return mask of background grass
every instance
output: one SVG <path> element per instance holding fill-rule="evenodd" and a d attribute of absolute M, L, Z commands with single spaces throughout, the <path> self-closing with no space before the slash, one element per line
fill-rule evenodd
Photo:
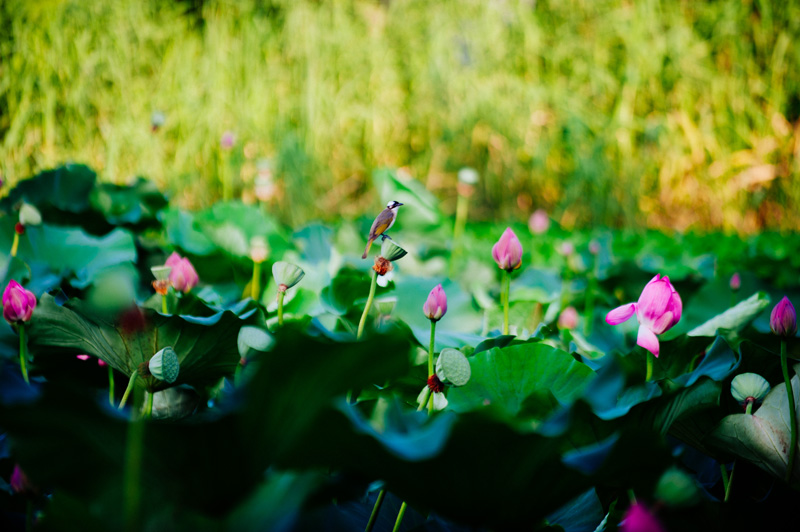
<path fill-rule="evenodd" d="M 151 176 L 184 206 L 206 205 L 221 197 L 220 176 L 229 171 L 238 195 L 250 202 L 259 160 L 270 159 L 281 192 L 273 207 L 287 223 L 372 213 L 379 207 L 369 176 L 378 166 L 404 167 L 454 210 L 456 173 L 464 164 L 477 168 L 482 176 L 472 215 L 483 219 L 525 218 L 538 206 L 546 209 L 567 228 L 597 224 L 752 231 L 800 228 L 800 126 L 800 21 L 798 1 L 514 1 L 246 1 L 6 1 L 0 4 L 0 170 L 8 183 L 69 160 L 90 164 L 107 180 L 124 183 L 133 175 Z M 228 130 L 236 132 L 236 144 L 230 152 L 220 149 L 220 136 Z M 155 134 L 150 129 L 151 112 L 162 110 L 167 120 Z"/>

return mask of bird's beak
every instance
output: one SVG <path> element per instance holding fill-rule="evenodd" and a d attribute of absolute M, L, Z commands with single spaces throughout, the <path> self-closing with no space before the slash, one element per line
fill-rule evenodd
<path fill-rule="evenodd" d="M 396 201 L 396 206 L 401 206 L 405 204 L 398 202 L 397 203 Z"/>

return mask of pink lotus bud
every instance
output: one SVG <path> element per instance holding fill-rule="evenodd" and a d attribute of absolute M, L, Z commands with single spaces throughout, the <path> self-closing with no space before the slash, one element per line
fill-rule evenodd
<path fill-rule="evenodd" d="M 635 503 L 627 509 L 619 528 L 620 532 L 665 532 L 663 525 L 647 507 L 640 503 Z"/>
<path fill-rule="evenodd" d="M 640 325 L 636 344 L 651 352 L 657 358 L 659 354 L 659 343 L 656 335 L 664 333 L 679 322 L 682 312 L 682 302 L 679 295 L 666 276 L 662 277 L 658 273 L 644 288 L 637 303 L 628 303 L 610 311 L 606 317 L 606 322 L 613 326 L 627 321 L 635 313 Z"/>
<path fill-rule="evenodd" d="M 515 269 L 517 269 L 521 266 L 522 248 L 521 243 L 511 228 L 507 228 L 503 233 L 499 240 L 492 248 L 492 255 L 499 268 L 510 272 Z"/>
<path fill-rule="evenodd" d="M 220 144 L 223 149 L 228 150 L 232 149 L 235 144 L 236 140 L 236 134 L 232 131 L 227 131 L 223 133 L 220 142 Z"/>
<path fill-rule="evenodd" d="M 561 245 L 559 249 L 560 254 L 567 257 L 571 256 L 575 252 L 575 248 L 573 243 L 568 241 L 564 241 Z"/>
<path fill-rule="evenodd" d="M 770 318 L 770 326 L 773 333 L 778 336 L 787 337 L 795 336 L 797 331 L 796 314 L 794 307 L 788 298 L 785 295 L 772 310 Z"/>
<path fill-rule="evenodd" d="M 528 225 L 531 232 L 535 234 L 542 234 L 548 230 L 550 225 L 550 220 L 546 212 L 542 209 L 538 209 L 529 217 Z"/>
<path fill-rule="evenodd" d="M 181 292 L 188 293 L 198 283 L 199 279 L 198 275 L 188 258 L 181 257 L 174 251 L 167 260 L 165 266 L 171 268 L 169 275 L 169 279 L 174 289 Z"/>
<path fill-rule="evenodd" d="M 37 303 L 36 299 L 33 293 L 23 288 L 20 284 L 12 279 L 7 286 L 2 296 L 3 312 L 4 318 L 11 324 L 26 322 L 30 320 L 34 309 Z"/>
<path fill-rule="evenodd" d="M 103 360 L 98 358 L 97 362 L 98 364 L 98 366 L 103 367 L 107 366 L 107 363 Z"/>
<path fill-rule="evenodd" d="M 741 279 L 739 274 L 738 272 L 733 274 L 730 280 L 730 286 L 731 290 L 736 291 L 740 290 L 741 284 Z"/>
<path fill-rule="evenodd" d="M 89 360 L 90 356 L 87 354 L 80 354 L 76 355 L 76 358 L 82 361 L 86 361 Z"/>
<path fill-rule="evenodd" d="M 441 283 L 432 289 L 426 301 L 423 306 L 423 312 L 427 318 L 433 321 L 437 321 L 441 319 L 447 311 L 447 300 L 446 295 L 441 285 Z"/>
<path fill-rule="evenodd" d="M 577 327 L 578 319 L 578 313 L 576 309 L 571 306 L 567 306 L 561 313 L 558 319 L 558 325 L 559 329 L 573 329 Z"/>

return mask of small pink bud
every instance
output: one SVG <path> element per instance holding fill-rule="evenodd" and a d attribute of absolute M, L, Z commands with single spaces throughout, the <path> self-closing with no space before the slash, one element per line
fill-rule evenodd
<path fill-rule="evenodd" d="M 220 144 L 223 149 L 228 150 L 232 149 L 235 144 L 236 140 L 236 134 L 232 131 L 227 131 L 223 133 L 223 134 L 220 140 Z"/>
<path fill-rule="evenodd" d="M 538 209 L 529 217 L 528 225 L 531 232 L 535 234 L 541 234 L 547 231 L 550 225 L 550 219 L 547 214 L 543 209 Z"/>
<path fill-rule="evenodd" d="M 778 336 L 785 337 L 794 337 L 797 331 L 796 318 L 796 313 L 792 303 L 785 295 L 772 310 L 770 318 L 770 326 L 773 333 Z"/>
<path fill-rule="evenodd" d="M 103 367 L 107 366 L 107 363 L 103 360 L 98 358 L 97 362 L 98 364 L 98 366 Z"/>
<path fill-rule="evenodd" d="M 731 290 L 736 291 L 738 291 L 741 287 L 741 279 L 739 274 L 738 272 L 733 274 L 731 278 L 729 283 Z"/>
<path fill-rule="evenodd" d="M 447 300 L 446 295 L 441 285 L 441 283 L 432 289 L 426 301 L 423 306 L 423 312 L 427 318 L 433 321 L 437 321 L 441 319 L 447 311 Z"/>
<path fill-rule="evenodd" d="M 561 244 L 559 251 L 562 255 L 567 257 L 571 256 L 575 252 L 575 248 L 573 242 L 566 241 Z"/>
<path fill-rule="evenodd" d="M 573 329 L 577 327 L 578 319 L 578 313 L 576 309 L 571 306 L 567 306 L 561 313 L 558 319 L 558 325 L 559 329 Z"/>
<path fill-rule="evenodd" d="M 23 288 L 20 284 L 12 279 L 7 286 L 2 296 L 3 312 L 4 318 L 11 324 L 26 322 L 30 320 L 32 315 L 33 310 L 36 306 L 37 302 L 33 293 Z"/>
<path fill-rule="evenodd" d="M 620 532 L 666 532 L 664 526 L 646 506 L 640 503 L 635 503 L 627 510 L 619 527 Z"/>
<path fill-rule="evenodd" d="M 169 280 L 176 291 L 187 293 L 196 286 L 199 280 L 197 273 L 188 258 L 181 257 L 174 251 L 167 260 L 165 266 L 170 267 Z"/>
<path fill-rule="evenodd" d="M 508 271 L 520 268 L 522 255 L 522 247 L 520 242 L 511 228 L 507 228 L 503 233 L 499 240 L 492 248 L 492 255 L 499 268 Z"/>
<path fill-rule="evenodd" d="M 76 355 L 76 358 L 82 361 L 86 361 L 89 360 L 90 356 L 87 354 L 78 354 L 80 355 Z"/>

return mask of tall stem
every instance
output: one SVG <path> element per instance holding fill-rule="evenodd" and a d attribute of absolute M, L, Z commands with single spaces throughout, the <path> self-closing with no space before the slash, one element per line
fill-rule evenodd
<path fill-rule="evenodd" d="M 365 528 L 365 532 L 371 532 L 377 519 L 378 515 L 386 493 L 385 489 L 381 489 L 379 493 L 375 503 L 371 514 L 367 524 Z"/>
<path fill-rule="evenodd" d="M 162 313 L 164 314 L 168 314 L 168 310 L 167 295 L 163 293 L 162 298 Z"/>
<path fill-rule="evenodd" d="M 148 392 L 145 407 L 143 414 L 143 418 L 148 419 L 152 417 L 152 412 L 154 397 L 154 392 Z"/>
<path fill-rule="evenodd" d="M 278 315 L 278 324 L 282 326 L 284 322 L 283 317 L 283 305 L 284 301 L 285 293 L 284 291 L 278 291 L 278 310 L 277 308 Z"/>
<path fill-rule="evenodd" d="M 502 292 L 502 296 L 501 296 L 504 309 L 503 334 L 508 336 L 509 332 L 509 303 L 510 281 L 510 275 L 508 271 L 504 271 L 504 275 Z"/>
<path fill-rule="evenodd" d="M 142 461 L 144 448 L 144 421 L 142 417 L 137 415 L 134 408 L 134 419 L 128 423 L 124 478 L 125 522 L 127 531 L 134 532 L 140 530 L 141 476 Z"/>
<path fill-rule="evenodd" d="M 16 257 L 18 250 L 19 243 L 20 239 L 19 235 L 20 234 L 15 232 L 10 253 L 11 257 Z"/>
<path fill-rule="evenodd" d="M 373 302 L 374 297 L 376 290 L 378 272 L 373 270 L 373 275 L 372 277 L 369 295 L 361 318 L 359 324 L 357 334 L 357 339 L 361 338 L 363 334 L 364 328 L 368 314 Z"/>
<path fill-rule="evenodd" d="M 113 368 L 109 365 L 107 365 L 108 372 L 109 388 L 109 402 L 112 407 L 114 406 L 115 384 L 113 372 Z"/>
<path fill-rule="evenodd" d="M 260 294 L 261 262 L 257 261 L 254 261 L 253 266 L 253 271 L 251 285 L 251 297 L 254 301 L 258 301 Z"/>
<path fill-rule="evenodd" d="M 434 360 L 435 339 L 435 335 L 436 321 L 431 319 L 431 331 L 429 348 L 428 359 L 428 378 L 432 377 L 434 374 L 434 365 L 433 358 Z M 429 416 L 433 412 L 434 402 L 431 400 L 428 409 Z"/>
<path fill-rule="evenodd" d="M 138 375 L 137 370 L 134 369 L 133 373 L 130 378 L 128 385 L 125 391 L 120 403 L 118 407 L 121 410 L 125 405 L 130 394 L 134 387 L 136 379 Z"/>
<path fill-rule="evenodd" d="M 795 454 L 797 443 L 797 422 L 794 399 L 794 395 L 788 370 L 786 350 L 786 340 L 781 340 L 781 365 L 788 399 L 791 434 L 791 441 L 788 454 L 788 461 L 785 479 L 788 484 L 791 480 L 793 471 Z"/>
<path fill-rule="evenodd" d="M 21 323 L 19 326 L 19 331 L 20 345 L 19 352 L 21 372 L 26 383 L 30 384 L 27 368 L 27 345 L 25 331 L 25 324 Z"/>
<path fill-rule="evenodd" d="M 584 312 L 584 335 L 588 337 L 591 332 L 593 322 L 595 289 L 597 282 L 596 278 L 593 276 L 589 276 L 588 285 L 586 290 L 586 294 Z"/>
<path fill-rule="evenodd" d="M 649 382 L 651 380 L 653 372 L 653 355 L 649 351 L 645 351 L 646 361 L 646 382 Z"/>
<path fill-rule="evenodd" d="M 401 524 L 408 504 L 404 501 L 401 505 L 400 509 L 397 516 L 395 524 L 393 528 L 392 532 L 397 532 L 399 529 Z"/>

